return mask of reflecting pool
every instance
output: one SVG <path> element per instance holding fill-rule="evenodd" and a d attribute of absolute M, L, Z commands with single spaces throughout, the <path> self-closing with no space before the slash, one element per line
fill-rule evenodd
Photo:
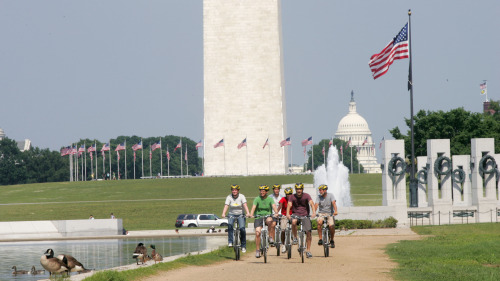
<path fill-rule="evenodd" d="M 165 237 L 89 240 L 42 241 L 26 242 L 0 242 L 0 261 L 0 280 L 34 280 L 45 279 L 49 277 L 48 273 L 37 275 L 24 274 L 20 275 L 12 275 L 12 266 L 17 266 L 17 270 L 30 270 L 33 264 L 37 270 L 43 269 L 40 263 L 40 258 L 48 248 L 52 248 L 56 256 L 60 254 L 68 254 L 73 256 L 89 269 L 101 270 L 135 263 L 135 259 L 132 259 L 132 255 L 138 243 L 143 242 L 148 248 L 148 253 L 152 252 L 148 245 L 154 244 L 158 253 L 165 257 L 173 256 L 191 252 L 195 252 L 218 247 L 227 243 L 227 237 L 221 236 L 201 237 Z"/>

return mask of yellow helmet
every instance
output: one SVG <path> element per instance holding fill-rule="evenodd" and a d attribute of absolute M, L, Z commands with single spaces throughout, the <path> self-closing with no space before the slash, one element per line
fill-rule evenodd
<path fill-rule="evenodd" d="M 232 184 L 234 185 L 231 185 L 231 190 L 234 189 L 240 190 L 240 186 L 236 184 Z"/>
<path fill-rule="evenodd" d="M 269 186 L 265 185 L 260 185 L 259 188 L 259 190 L 262 190 L 269 191 Z"/>
<path fill-rule="evenodd" d="M 273 190 L 276 189 L 281 189 L 281 185 L 279 184 L 274 184 L 272 188 Z"/>
<path fill-rule="evenodd" d="M 327 190 L 328 188 L 328 186 L 323 184 L 324 185 L 321 185 L 317 188 L 320 190 Z"/>
<path fill-rule="evenodd" d="M 295 189 L 304 189 L 304 184 L 302 183 L 296 183 L 295 185 Z"/>
<path fill-rule="evenodd" d="M 293 194 L 293 189 L 291 187 L 286 187 L 288 188 L 285 188 L 284 192 L 286 195 L 290 195 Z"/>

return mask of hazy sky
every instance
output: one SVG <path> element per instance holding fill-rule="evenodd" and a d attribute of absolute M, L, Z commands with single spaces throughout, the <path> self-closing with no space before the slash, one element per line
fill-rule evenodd
<path fill-rule="evenodd" d="M 203 138 L 203 19 L 202 0 L 104 1 L 0 0 L 0 126 L 10 138 L 18 140 L 29 138 L 34 146 L 56 150 L 84 138 L 97 139 L 103 142 L 121 135 L 136 135 L 145 137 L 171 135 L 185 136 L 197 141 Z M 468 111 L 481 112 L 485 96 L 480 95 L 479 83 L 488 79 L 488 98 L 499 101 L 500 75 L 500 24 L 497 18 L 500 13 L 500 0 L 400 1 L 372 1 L 282 0 L 282 13 L 285 89 L 288 133 L 293 143 L 293 162 L 300 164 L 303 160 L 300 141 L 312 135 L 316 143 L 335 134 L 339 120 L 347 114 L 351 89 L 355 92 L 358 112 L 368 121 L 376 147 L 382 138 L 391 139 L 388 130 L 398 126 L 406 133 L 404 118 L 410 117 L 410 101 L 407 89 L 408 59 L 395 61 L 386 75 L 374 81 L 367 63 L 371 55 L 380 52 L 408 21 L 407 10 L 412 9 L 412 46 L 415 113 L 422 109 L 434 111 L 463 107 Z"/>

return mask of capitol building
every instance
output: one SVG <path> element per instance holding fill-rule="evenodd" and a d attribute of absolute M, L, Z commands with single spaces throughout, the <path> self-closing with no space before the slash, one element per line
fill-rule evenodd
<path fill-rule="evenodd" d="M 372 138 L 372 134 L 369 128 L 367 121 L 360 115 L 356 111 L 356 103 L 354 99 L 354 93 L 351 91 L 351 99 L 349 103 L 349 113 L 341 119 L 338 125 L 337 132 L 335 133 L 335 137 L 349 143 L 349 139 L 351 140 L 350 145 L 353 149 L 359 148 L 357 155 L 358 162 L 363 166 L 365 173 L 381 173 L 382 171 L 379 163 L 377 163 L 375 152 L 375 145 Z"/>
<path fill-rule="evenodd" d="M 17 146 L 20 151 L 23 152 L 31 149 L 31 140 L 27 139 L 23 140 L 25 141 L 16 141 Z M 1 127 L 0 130 L 0 140 L 1 140 L 6 137 L 6 135 L 3 129 Z"/>

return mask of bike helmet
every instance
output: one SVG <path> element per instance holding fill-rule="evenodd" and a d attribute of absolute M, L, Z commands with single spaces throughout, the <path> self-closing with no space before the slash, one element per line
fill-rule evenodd
<path fill-rule="evenodd" d="M 232 184 L 234 185 L 231 185 L 231 189 L 235 189 L 240 190 L 240 186 L 236 184 Z"/>
<path fill-rule="evenodd" d="M 317 188 L 320 190 L 327 190 L 328 188 L 328 186 L 323 184 L 324 185 L 321 185 Z"/>
<path fill-rule="evenodd" d="M 304 189 L 304 184 L 302 183 L 296 183 L 295 185 L 295 189 Z"/>
<path fill-rule="evenodd" d="M 259 190 L 262 190 L 269 191 L 269 186 L 265 185 L 260 185 L 259 188 Z"/>
<path fill-rule="evenodd" d="M 281 185 L 279 184 L 274 184 L 272 188 L 273 190 L 276 189 L 281 189 Z"/>
<path fill-rule="evenodd" d="M 284 192 L 286 195 L 290 195 L 293 194 L 293 189 L 291 187 L 286 187 L 288 188 L 285 188 Z"/>

